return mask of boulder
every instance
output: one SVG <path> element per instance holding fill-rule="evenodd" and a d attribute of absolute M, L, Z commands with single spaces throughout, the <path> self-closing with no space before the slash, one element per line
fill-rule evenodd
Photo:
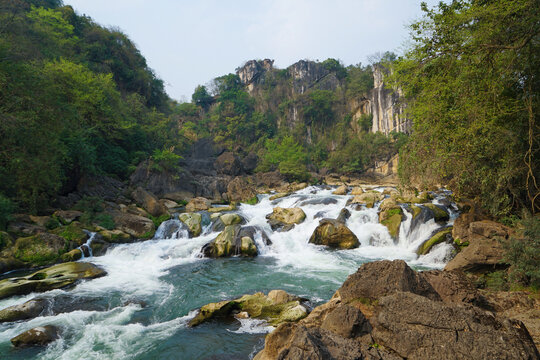
<path fill-rule="evenodd" d="M 291 194 L 288 192 L 280 192 L 282 193 L 277 193 L 269 197 L 270 202 L 271 201 L 279 199 L 287 196 Z"/>
<path fill-rule="evenodd" d="M 204 210 L 208 210 L 211 206 L 211 202 L 207 199 L 202 197 L 198 197 L 191 199 L 186 206 L 186 211 L 188 212 L 192 212 Z"/>
<path fill-rule="evenodd" d="M 40 326 L 29 330 L 11 339 L 11 343 L 16 347 L 37 346 L 43 346 L 48 344 L 56 340 L 59 336 L 59 331 L 57 327 L 50 325 Z"/>
<path fill-rule="evenodd" d="M 241 175 L 244 171 L 242 164 L 240 160 L 234 153 L 230 152 L 224 152 L 215 159 L 214 166 L 218 174 L 223 174 L 227 175 L 236 176 Z"/>
<path fill-rule="evenodd" d="M 324 245 L 335 248 L 344 249 L 350 249 L 358 247 L 360 244 L 358 239 L 354 233 L 342 222 L 330 219 L 322 219 L 310 238 L 308 242 L 317 245 Z"/>
<path fill-rule="evenodd" d="M 97 266 L 86 262 L 70 262 L 57 265 L 44 269 L 38 271 L 27 276 L 21 277 L 4 279 L 0 281 L 0 299 L 15 295 L 25 295 L 32 292 L 40 292 L 67 287 L 82 279 L 91 279 L 107 275 L 106 272 Z"/>
<path fill-rule="evenodd" d="M 246 317 L 267 320 L 270 324 L 275 326 L 285 322 L 292 322 L 297 321 L 307 316 L 308 312 L 307 308 L 303 304 L 304 299 L 285 293 L 286 294 L 274 292 L 271 297 L 259 292 L 251 295 L 245 295 L 234 300 L 211 303 L 201 307 L 197 315 L 190 321 L 189 326 L 196 326 L 211 319 L 218 318 L 231 317 L 241 312 L 243 313 L 241 317 Z"/>
<path fill-rule="evenodd" d="M 76 247 L 76 245 L 72 242 L 68 241 L 62 237 L 51 233 L 39 233 L 30 237 L 19 238 L 16 240 L 12 250 L 13 255 L 16 259 L 25 263 L 30 266 L 40 266 L 53 264 L 59 261 L 62 254 Z"/>
<path fill-rule="evenodd" d="M 229 214 L 224 214 L 219 216 L 215 221 L 212 227 L 213 232 L 214 231 L 223 231 L 226 226 L 230 225 L 241 224 L 245 224 L 245 219 L 239 215 L 234 213 L 227 213 Z"/>
<path fill-rule="evenodd" d="M 161 205 L 163 205 L 166 209 L 170 210 L 179 207 L 179 204 L 175 201 L 167 199 L 160 199 L 159 201 Z"/>
<path fill-rule="evenodd" d="M 382 194 L 376 191 L 370 191 L 364 193 L 360 195 L 357 195 L 352 198 L 349 203 L 354 204 L 359 204 L 364 205 L 369 208 L 373 207 L 375 203 L 383 199 L 384 197 Z"/>
<path fill-rule="evenodd" d="M 342 185 L 337 188 L 337 189 L 332 192 L 332 194 L 337 195 L 346 195 L 348 191 L 348 187 L 346 185 Z"/>
<path fill-rule="evenodd" d="M 45 299 L 41 299 L 32 299 L 22 304 L 16 305 L 11 306 L 0 311 L 0 323 L 5 322 L 11 322 L 33 318 L 38 316 L 45 310 L 48 305 L 48 301 Z"/>
<path fill-rule="evenodd" d="M 46 231 L 46 227 L 27 222 L 17 221 L 11 221 L 8 225 L 7 231 L 11 234 L 15 234 L 18 236 L 26 237 L 41 233 Z M 31 220 L 28 218 L 29 222 Z"/>
<path fill-rule="evenodd" d="M 81 249 L 77 248 L 78 249 L 74 249 L 66 253 L 61 256 L 61 260 L 64 262 L 71 262 L 76 261 L 82 258 L 83 256 L 83 252 Z"/>
<path fill-rule="evenodd" d="M 152 220 L 145 217 L 128 213 L 124 213 L 119 211 L 113 211 L 110 213 L 116 225 L 117 229 L 134 237 L 139 239 L 143 238 L 144 239 L 151 238 L 155 231 L 155 226 Z"/>
<path fill-rule="evenodd" d="M 508 238 L 510 230 L 505 226 L 497 222 L 486 220 L 470 223 L 465 238 L 469 244 L 465 247 L 446 265 L 445 270 L 461 270 L 469 272 L 478 273 L 506 267 L 508 265 L 501 263 L 504 250 L 499 240 Z"/>
<path fill-rule="evenodd" d="M 89 238 L 88 231 L 84 229 L 81 223 L 77 221 L 74 221 L 69 224 L 65 226 L 59 227 L 51 231 L 51 233 L 55 234 L 61 237 L 78 245 L 84 244 Z"/>
<path fill-rule="evenodd" d="M 359 187 L 354 187 L 351 192 L 350 195 L 360 195 L 364 193 L 364 191 L 361 187 L 357 186 Z"/>
<path fill-rule="evenodd" d="M 441 229 L 435 230 L 434 234 L 431 235 L 430 238 L 420 245 L 416 252 L 418 256 L 428 254 L 432 247 L 438 244 L 443 242 L 452 243 L 453 241 L 451 234 L 452 230 L 451 226 Z"/>
<path fill-rule="evenodd" d="M 378 302 L 376 314 L 370 319 L 373 329 L 371 335 L 376 343 L 392 350 L 398 355 L 407 359 L 538 359 L 539 355 L 526 328 L 520 321 L 501 318 L 475 307 L 468 307 L 458 304 L 447 304 L 442 302 L 432 301 L 425 297 L 407 292 L 400 292 L 380 298 Z"/>
<path fill-rule="evenodd" d="M 403 211 L 401 207 L 397 204 L 395 200 L 388 198 L 383 201 L 380 206 L 379 220 L 381 224 L 386 226 L 391 236 L 395 240 L 397 240 L 401 223 L 404 217 Z"/>
<path fill-rule="evenodd" d="M 433 212 L 433 216 L 436 222 L 445 222 L 449 220 L 449 215 L 447 211 L 442 207 L 435 204 L 430 203 L 426 203 L 422 205 L 427 208 Z"/>
<path fill-rule="evenodd" d="M 65 225 L 69 224 L 74 221 L 79 219 L 83 214 L 81 211 L 73 210 L 56 210 L 53 215 L 61 222 L 61 223 Z"/>
<path fill-rule="evenodd" d="M 266 336 L 264 349 L 255 356 L 253 360 L 272 360 L 276 359 L 285 360 L 310 359 L 317 360 L 335 359 L 344 360 L 358 360 L 362 359 L 379 360 L 397 360 L 401 358 L 391 354 L 381 349 L 360 343 L 355 340 L 345 338 L 331 331 L 318 327 L 313 328 L 294 323 L 284 323 L 277 327 L 278 328 Z"/>
<path fill-rule="evenodd" d="M 364 264 L 354 273 L 350 275 L 336 293 L 344 303 L 356 300 L 368 302 L 372 302 L 383 296 L 389 295 L 398 292 L 411 292 L 428 298 L 434 300 L 440 300 L 440 296 L 426 280 L 408 266 L 404 260 L 384 260 Z"/>
<path fill-rule="evenodd" d="M 150 214 L 155 217 L 158 217 L 165 214 L 168 214 L 168 209 L 160 202 L 156 196 L 143 189 L 142 187 L 137 187 L 132 193 L 132 198 Z"/>
<path fill-rule="evenodd" d="M 242 165 L 242 167 L 246 173 L 250 174 L 254 172 L 257 166 L 258 162 L 258 156 L 254 153 L 251 152 L 246 155 L 241 161 Z"/>
<path fill-rule="evenodd" d="M 340 305 L 328 313 L 324 318 L 320 326 L 322 328 L 331 331 L 344 338 L 348 338 L 350 339 L 359 337 L 368 334 L 372 329 L 370 323 L 364 315 L 358 308 L 348 305 Z"/>
<path fill-rule="evenodd" d="M 131 236 L 128 234 L 118 229 L 110 230 L 103 229 L 105 230 L 100 230 L 98 233 L 105 242 L 112 243 L 127 243 L 131 241 Z"/>
<path fill-rule="evenodd" d="M 266 217 L 272 229 L 272 230 L 287 231 L 293 228 L 295 224 L 300 224 L 305 220 L 306 216 L 305 212 L 300 208 L 285 208 L 277 207 L 273 209 L 272 213 L 267 215 Z"/>
<path fill-rule="evenodd" d="M 430 270 L 419 272 L 418 275 L 427 281 L 439 295 L 443 302 L 451 304 L 461 303 L 470 304 L 481 307 L 486 307 L 486 300 L 478 291 L 471 281 L 465 276 L 463 272 L 455 271 Z"/>
<path fill-rule="evenodd" d="M 189 232 L 190 237 L 196 237 L 200 235 L 202 231 L 202 215 L 199 213 L 183 213 L 179 215 L 179 220 L 183 222 L 187 227 Z"/>
<path fill-rule="evenodd" d="M 245 178 L 237 177 L 228 183 L 227 188 L 227 197 L 230 202 L 245 202 L 252 199 L 256 197 L 257 193 L 253 184 L 248 182 Z"/>
<path fill-rule="evenodd" d="M 241 226 L 237 224 L 226 226 L 225 229 L 212 241 L 202 247 L 201 251 L 205 257 L 216 258 L 233 256 L 237 255 L 244 256 L 256 256 L 258 252 L 253 238 L 241 235 Z"/>
<path fill-rule="evenodd" d="M 340 212 L 336 220 L 340 222 L 344 223 L 350 218 L 351 214 L 349 210 L 345 208 L 343 208 Z"/>

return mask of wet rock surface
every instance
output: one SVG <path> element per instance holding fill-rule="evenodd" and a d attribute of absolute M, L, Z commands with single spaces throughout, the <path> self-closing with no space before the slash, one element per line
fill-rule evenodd
<path fill-rule="evenodd" d="M 39 346 L 43 346 L 48 344 L 56 340 L 59 336 L 59 330 L 57 327 L 50 325 L 40 326 L 29 330 L 11 339 L 11 343 L 16 347 Z"/>
<path fill-rule="evenodd" d="M 328 219 L 322 219 L 310 238 L 309 242 L 316 245 L 325 245 L 333 248 L 346 249 L 350 249 L 358 247 L 360 244 L 358 239 L 354 233 L 342 222 L 338 220 Z"/>

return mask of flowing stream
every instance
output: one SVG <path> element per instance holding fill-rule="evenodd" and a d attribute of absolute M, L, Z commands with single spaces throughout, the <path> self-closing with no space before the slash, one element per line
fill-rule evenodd
<path fill-rule="evenodd" d="M 260 201 L 257 205 L 241 205 L 237 211 L 251 225 L 261 227 L 269 236 L 273 245 L 265 246 L 260 236 L 255 239 L 260 253 L 256 258 L 203 259 L 199 255 L 201 247 L 218 235 L 207 225 L 200 237 L 190 238 L 178 219 L 163 222 L 153 240 L 129 244 L 116 245 L 103 256 L 81 259 L 102 266 L 109 274 L 105 277 L 81 283 L 74 288 L 5 299 L 0 301 L 0 309 L 26 301 L 37 296 L 61 303 L 66 312 L 42 316 L 28 321 L 0 324 L 0 358 L 8 359 L 248 359 L 263 347 L 265 334 L 273 329 L 262 321 L 250 320 L 235 320 L 229 323 L 209 322 L 192 329 L 186 326 L 197 308 L 208 303 L 238 297 L 244 294 L 279 289 L 310 299 L 313 307 L 327 301 L 349 275 L 363 263 L 380 259 L 403 259 L 416 269 L 443 268 L 453 247 L 444 243 L 435 246 L 429 254 L 418 257 L 415 251 L 435 230 L 445 224 L 436 224 L 433 219 L 416 225 L 407 211 L 397 241 L 392 240 L 385 226 L 378 223 L 378 208 L 354 210 L 354 206 L 345 206 L 351 196 L 331 195 L 332 190 L 315 187 L 308 187 L 289 196 L 271 202 L 268 195 L 259 195 Z M 336 218 L 343 207 L 350 209 L 351 215 L 346 224 L 359 238 L 361 247 L 351 250 L 334 250 L 309 244 L 308 240 L 321 218 Z M 13 349 L 10 343 L 11 338 L 31 328 L 50 324 L 62 328 L 61 338 L 45 348 Z M 305 221 L 288 232 L 272 232 L 265 218 L 276 207 L 301 207 L 307 216 Z M 449 225 L 457 215 L 452 203 L 448 208 L 451 215 Z M 439 204 L 444 200 L 441 194 L 432 202 Z"/>

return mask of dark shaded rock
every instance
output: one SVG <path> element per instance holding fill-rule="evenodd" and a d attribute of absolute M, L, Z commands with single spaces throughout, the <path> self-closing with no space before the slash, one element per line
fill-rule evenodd
<path fill-rule="evenodd" d="M 227 175 L 236 176 L 240 175 L 244 172 L 241 161 L 239 159 L 234 153 L 230 152 L 225 152 L 218 156 L 214 163 L 214 167 L 218 174 L 223 174 Z"/>
<path fill-rule="evenodd" d="M 422 205 L 429 209 L 433 214 L 433 216 L 436 222 L 445 222 L 449 220 L 449 214 L 446 209 L 442 206 L 431 203 L 426 203 Z"/>
<path fill-rule="evenodd" d="M 423 255 L 428 254 L 435 245 L 442 243 L 446 243 L 453 244 L 453 239 L 451 235 L 452 230 L 452 226 L 447 226 L 436 230 L 432 232 L 429 238 L 423 243 L 419 247 L 416 252 L 419 255 Z"/>
<path fill-rule="evenodd" d="M 379 299 L 377 313 L 370 320 L 373 327 L 372 336 L 375 342 L 396 352 L 399 356 L 409 359 L 538 359 L 539 355 L 526 328 L 520 321 L 500 318 L 478 308 L 432 301 L 422 296 L 407 292 L 399 292 Z"/>
<path fill-rule="evenodd" d="M 351 214 L 349 210 L 345 208 L 343 208 L 340 212 L 336 220 L 344 223 L 350 218 Z"/>
<path fill-rule="evenodd" d="M 317 245 L 323 245 L 335 248 L 344 249 L 350 249 L 358 247 L 360 244 L 358 239 L 354 233 L 342 222 L 331 219 L 322 219 L 310 238 L 308 242 Z"/>
<path fill-rule="evenodd" d="M 43 346 L 48 344 L 56 340 L 59 336 L 59 331 L 57 327 L 50 325 L 40 326 L 29 330 L 11 339 L 11 343 L 16 347 L 37 346 Z"/>
<path fill-rule="evenodd" d="M 77 187 L 77 191 L 81 196 L 98 197 L 108 201 L 116 202 L 123 199 L 125 203 L 124 195 L 126 188 L 122 182 L 104 175 L 84 175 L 79 181 Z"/>
<path fill-rule="evenodd" d="M 311 205 L 325 205 L 336 204 L 337 202 L 337 200 L 333 198 L 329 197 L 325 198 L 315 198 L 306 200 L 300 203 L 300 206 Z"/>
<path fill-rule="evenodd" d="M 384 296 L 400 291 L 414 293 L 423 296 L 433 300 L 441 300 L 440 296 L 426 280 L 407 265 L 405 261 L 401 260 L 384 260 L 364 264 L 353 274 L 349 276 L 337 292 L 344 302 L 348 302 L 357 299 L 366 299 L 372 301 Z"/>
<path fill-rule="evenodd" d="M 54 212 L 54 216 L 59 219 L 61 223 L 65 225 L 79 219 L 83 214 L 81 211 L 73 210 L 59 210 Z"/>
<path fill-rule="evenodd" d="M 254 153 L 248 153 L 242 160 L 242 166 L 244 170 L 247 174 L 249 174 L 253 173 L 257 166 L 258 162 L 258 156 Z"/>

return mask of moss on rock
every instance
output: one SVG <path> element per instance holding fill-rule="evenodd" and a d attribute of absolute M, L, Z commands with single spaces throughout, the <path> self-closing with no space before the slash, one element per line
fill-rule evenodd
<path fill-rule="evenodd" d="M 446 241 L 448 236 L 450 236 L 451 238 L 452 227 L 450 227 L 438 232 L 420 246 L 417 251 L 416 250 L 417 255 L 423 255 L 428 254 L 432 247 L 438 244 Z"/>

